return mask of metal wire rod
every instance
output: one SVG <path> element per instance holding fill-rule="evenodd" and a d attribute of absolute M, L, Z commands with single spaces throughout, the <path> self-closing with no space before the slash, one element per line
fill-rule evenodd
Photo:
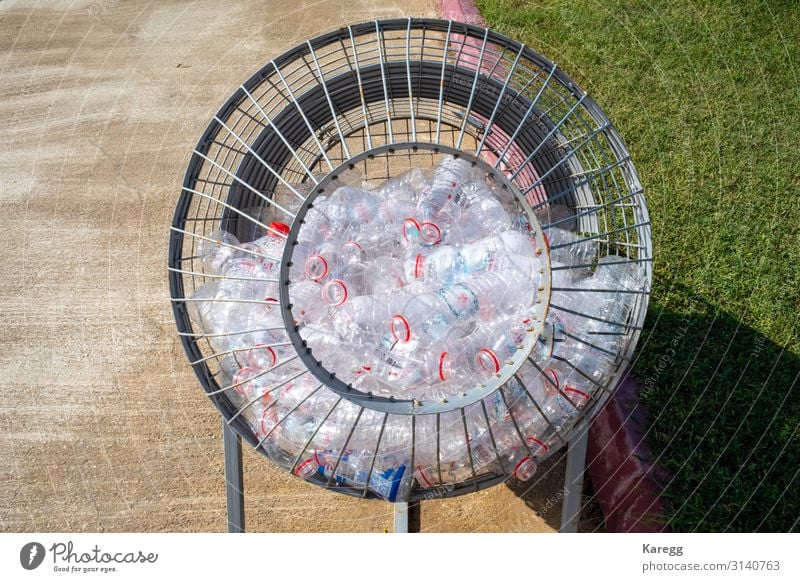
<path fill-rule="evenodd" d="M 494 122 L 496 114 L 503 102 L 503 98 L 504 96 L 521 57 L 525 49 L 525 45 L 522 44 L 504 82 L 496 103 L 491 115 L 488 121 L 482 138 L 475 150 L 476 155 L 479 155 L 482 150 Z"/>
<path fill-rule="evenodd" d="M 238 276 L 205 273 L 190 271 L 169 267 L 167 271 L 175 272 L 195 277 L 204 278 L 219 279 L 239 281 L 264 282 L 269 282 L 278 283 L 279 279 Z"/>
<path fill-rule="evenodd" d="M 206 333 L 179 332 L 179 335 L 183 337 L 200 338 L 225 337 L 235 335 L 260 332 L 273 331 L 285 331 L 285 327 L 270 327 L 236 331 L 232 332 Z"/>
<path fill-rule="evenodd" d="M 238 246 L 220 241 L 175 227 L 171 225 L 170 230 L 185 235 L 214 243 L 216 245 L 232 249 L 266 259 L 273 262 L 280 263 L 280 259 L 268 256 L 248 248 L 242 248 Z M 199 256 L 191 258 L 200 258 Z M 188 191 L 192 192 L 194 191 L 190 190 Z"/>
<path fill-rule="evenodd" d="M 305 374 L 310 373 L 306 370 L 305 370 L 289 378 L 278 384 L 246 403 L 243 407 L 239 408 L 235 414 L 227 421 L 229 425 L 237 419 L 244 411 L 248 409 L 254 404 L 260 400 L 262 400 L 264 396 L 268 395 Z"/>
<path fill-rule="evenodd" d="M 364 87 L 361 75 L 361 67 L 359 61 L 358 51 L 353 34 L 352 27 L 348 25 L 348 32 L 355 60 L 355 66 L 354 68 L 356 73 L 362 110 L 362 115 L 364 120 L 364 124 L 363 128 L 366 136 L 367 146 L 368 149 L 373 149 L 372 140 L 369 128 L 369 118 L 364 92 Z"/>
<path fill-rule="evenodd" d="M 316 186 L 319 182 L 296 151 L 278 128 L 273 122 L 258 102 L 247 89 L 243 84 L 239 87 L 247 96 L 257 109 L 272 129 L 303 169 L 308 177 L 313 181 Z M 295 193 L 303 200 L 305 199 L 296 192 Z"/>
<path fill-rule="evenodd" d="M 339 466 L 343 458 L 347 451 L 347 447 L 362 415 L 364 411 L 364 407 L 360 407 L 355 420 L 351 428 L 350 429 L 345 441 L 341 448 L 335 464 L 332 469 L 326 485 L 328 487 L 332 484 Z"/>
<path fill-rule="evenodd" d="M 373 454 L 368 473 L 366 479 L 366 483 L 362 497 L 366 497 L 368 491 L 368 487 L 370 483 L 379 452 L 386 425 L 389 415 L 388 413 L 384 413 L 383 419 L 381 423 L 381 427 Z"/>
<path fill-rule="evenodd" d="M 544 420 L 550 430 L 552 430 L 554 435 L 562 444 L 566 444 L 566 440 L 560 435 L 560 431 L 552 422 L 544 412 L 540 405 L 530 393 L 522 380 L 517 373 L 514 377 L 524 389 L 526 394 L 530 400 L 534 407 Z"/>
<path fill-rule="evenodd" d="M 247 151 L 267 170 L 302 201 L 305 201 L 305 196 L 301 195 L 281 174 L 276 171 L 247 144 L 241 137 L 225 124 L 223 120 L 216 116 L 214 116 L 214 120 L 218 122 L 231 136 L 244 146 Z M 274 202 L 274 199 L 270 199 L 272 204 L 279 208 L 281 208 L 278 204 Z M 284 209 L 285 213 L 290 214 L 289 212 Z M 310 172 L 308 175 L 311 176 Z"/>
<path fill-rule="evenodd" d="M 267 344 L 254 344 L 221 352 L 217 352 L 213 354 L 190 362 L 190 365 L 196 365 L 221 356 L 230 355 L 240 352 L 245 352 L 256 349 L 261 349 L 278 347 L 291 346 L 292 342 L 281 342 L 283 343 Z"/>
<path fill-rule="evenodd" d="M 503 151 L 494 164 L 495 169 L 504 159 L 511 146 L 517 143 L 516 141 L 519 133 L 525 128 L 528 118 L 536 107 L 543 93 L 557 69 L 557 67 L 554 63 L 547 77 L 529 106 L 528 109 L 512 135 L 509 139 Z"/>
<path fill-rule="evenodd" d="M 435 143 L 440 143 L 442 121 L 443 99 L 445 82 L 444 82 L 447 59 L 447 54 L 452 26 L 452 20 L 448 24 L 447 33 L 445 37 L 445 43 L 442 55 L 442 62 L 440 79 L 438 107 Z"/>
<path fill-rule="evenodd" d="M 307 45 L 309 49 L 310 53 L 320 79 L 323 90 L 330 109 L 334 124 L 339 134 L 342 148 L 346 157 L 350 158 L 351 156 L 347 146 L 346 141 L 339 124 L 339 117 L 332 102 L 324 75 L 321 70 L 317 56 L 310 41 L 307 41 Z"/>
<path fill-rule="evenodd" d="M 325 149 L 319 140 L 316 135 L 316 131 L 309 121 L 307 117 L 300 106 L 299 102 L 295 96 L 280 70 L 273 60 L 271 64 L 275 72 L 285 88 L 288 95 L 287 101 L 295 107 L 305 124 L 318 147 L 320 151 L 321 158 L 325 160 L 330 170 L 333 170 L 334 166 L 328 156 Z"/>
<path fill-rule="evenodd" d="M 212 165 L 220 169 L 226 174 L 255 194 L 269 205 L 274 206 L 291 218 L 294 219 L 296 215 L 283 207 L 254 188 L 249 184 L 219 164 L 198 151 L 194 149 L 194 153 L 207 161 Z M 286 236 L 268 226 L 263 225 L 245 213 L 242 213 L 235 208 L 211 197 L 208 198 L 224 205 L 229 209 L 235 211 L 246 218 L 250 218 L 252 222 L 256 223 L 268 230 L 285 238 Z M 187 187 L 183 189 L 189 190 Z"/>
<path fill-rule="evenodd" d="M 455 146 L 457 149 L 461 149 L 464 136 L 466 130 L 466 126 L 469 114 L 471 111 L 477 87 L 479 75 L 481 70 L 487 43 L 489 30 L 487 29 L 484 34 L 483 40 L 477 65 L 475 68 L 475 74 L 468 103 L 465 110 L 464 117 L 459 136 Z"/>
<path fill-rule="evenodd" d="M 331 407 L 331 408 L 315 428 L 309 437 L 308 437 L 300 451 L 295 458 L 289 472 L 294 473 L 298 463 L 307 450 L 309 445 L 314 439 L 333 412 L 342 401 L 343 400 L 340 396 Z"/>

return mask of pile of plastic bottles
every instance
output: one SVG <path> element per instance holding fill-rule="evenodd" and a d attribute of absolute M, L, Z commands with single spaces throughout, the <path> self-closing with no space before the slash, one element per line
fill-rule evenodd
<path fill-rule="evenodd" d="M 190 317 L 217 355 L 220 384 L 248 421 L 270 459 L 297 475 L 371 491 L 390 501 L 405 499 L 411 487 L 436 489 L 488 474 L 508 474 L 525 481 L 535 473 L 537 459 L 559 444 L 581 412 L 607 385 L 627 336 L 626 319 L 640 285 L 644 277 L 637 264 L 617 255 L 598 258 L 597 242 L 556 226 L 546 229 L 553 269 L 551 275 L 554 289 L 545 332 L 530 359 L 504 387 L 466 409 L 412 418 L 363 409 L 324 387 L 301 365 L 285 333 L 278 301 L 278 270 L 289 226 L 272 221 L 261 238 L 243 244 L 223 230 L 204 237 L 196 252 L 208 280 L 187 302 Z M 412 170 L 376 186 L 367 182 L 339 187 L 328 196 L 319 195 L 305 217 L 292 252 L 289 293 L 291 315 L 313 355 L 329 371 L 358 390 L 399 399 L 440 400 L 464 392 L 497 372 L 520 345 L 535 307 L 548 253 L 538 252 L 528 221 L 509 194 L 464 160 L 446 156 L 433 171 Z"/>
<path fill-rule="evenodd" d="M 499 370 L 506 359 L 516 351 L 537 295 L 538 283 L 546 263 L 536 254 L 533 235 L 504 206 L 491 183 L 466 161 L 446 157 L 429 178 L 416 169 L 386 182 L 371 191 L 351 186 L 340 187 L 328 197 L 318 197 L 298 235 L 298 243 L 293 250 L 289 294 L 294 318 L 315 359 L 344 382 L 365 392 L 402 399 L 440 399 L 465 391 Z"/>

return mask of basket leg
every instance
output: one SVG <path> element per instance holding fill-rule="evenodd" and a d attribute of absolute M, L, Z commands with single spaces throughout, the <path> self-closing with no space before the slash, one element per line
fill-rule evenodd
<path fill-rule="evenodd" d="M 223 419 L 224 470 L 225 474 L 227 507 L 228 532 L 233 533 L 241 533 L 245 532 L 244 511 L 244 493 L 241 438 Z"/>
<path fill-rule="evenodd" d="M 418 533 L 420 526 L 420 501 L 413 502 L 398 502 L 393 504 L 394 512 L 394 533 Z"/>
<path fill-rule="evenodd" d="M 584 425 L 574 433 L 568 444 L 566 469 L 560 531 L 562 533 L 577 533 L 582 500 L 582 496 L 588 441 L 588 426 Z"/>
<path fill-rule="evenodd" d="M 394 533 L 409 533 L 409 504 L 406 502 L 397 502 L 393 504 L 394 512 Z"/>

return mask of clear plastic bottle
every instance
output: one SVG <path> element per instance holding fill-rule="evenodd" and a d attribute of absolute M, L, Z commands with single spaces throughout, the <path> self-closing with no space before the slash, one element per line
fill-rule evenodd
<path fill-rule="evenodd" d="M 514 430 L 496 436 L 498 454 L 499 454 L 507 471 L 516 479 L 520 481 L 528 481 L 535 473 L 537 469 L 536 461 L 527 445 L 520 440 L 518 433 Z"/>
<path fill-rule="evenodd" d="M 526 333 L 527 325 L 520 321 L 518 317 L 513 316 L 489 325 L 482 325 L 479 329 L 475 342 L 477 348 L 474 354 L 474 363 L 479 374 L 486 375 L 493 375 L 499 372 L 507 360 L 515 355 L 519 346 L 523 343 Z"/>
<path fill-rule="evenodd" d="M 296 323 L 301 324 L 308 324 L 316 322 L 327 312 L 328 308 L 322 301 L 322 285 L 313 281 L 300 281 L 302 282 L 292 284 L 289 288 L 289 298 L 292 305 L 292 314 Z"/>
<path fill-rule="evenodd" d="M 473 290 L 464 284 L 446 286 L 435 292 L 424 293 L 412 298 L 401 312 L 393 314 L 389 322 L 389 330 L 393 338 L 402 343 L 414 342 L 421 345 L 426 345 L 443 340 L 454 328 L 457 323 L 466 321 L 478 312 L 479 302 Z"/>
<path fill-rule="evenodd" d="M 452 282 L 459 271 L 459 251 L 454 247 L 447 245 L 442 245 L 426 251 L 413 253 L 403 262 L 405 281 L 421 281 L 431 285 L 444 285 Z"/>
<path fill-rule="evenodd" d="M 534 290 L 526 288 L 525 281 L 513 273 L 503 276 L 497 273 L 486 273 L 481 276 L 443 287 L 434 292 L 421 294 L 414 297 L 402 311 L 393 315 L 389 323 L 390 331 L 395 339 L 404 343 L 415 341 L 425 345 L 442 341 L 459 324 L 463 324 L 478 316 L 484 319 L 492 318 L 497 314 L 505 314 L 532 303 Z"/>
<path fill-rule="evenodd" d="M 197 326 L 196 332 L 208 333 L 212 332 L 211 320 L 209 317 L 210 312 L 214 310 L 214 300 L 219 292 L 219 281 L 212 281 L 201 286 L 190 298 L 191 300 L 186 302 L 186 309 L 191 321 Z"/>
<path fill-rule="evenodd" d="M 334 273 L 331 279 L 324 284 L 321 291 L 322 301 L 327 305 L 333 307 L 340 307 L 346 303 L 350 297 L 371 294 L 373 281 L 380 275 L 374 272 L 371 265 L 366 265 L 362 263 L 357 263 L 348 265 Z"/>
<path fill-rule="evenodd" d="M 468 207 L 458 222 L 450 226 L 444 239 L 449 244 L 463 244 L 472 242 L 482 238 L 493 236 L 510 229 L 512 220 L 500 201 L 492 197 L 484 197 L 476 201 Z"/>
<path fill-rule="evenodd" d="M 482 273 L 460 283 L 469 287 L 478 299 L 479 307 L 478 316 L 485 321 L 495 318 L 513 314 L 532 305 L 536 295 L 536 288 L 531 286 L 530 281 L 516 270 L 511 271 Z"/>
<path fill-rule="evenodd" d="M 323 204 L 316 205 L 327 217 L 334 232 L 340 232 L 352 226 L 360 226 L 376 220 L 379 216 L 378 208 L 382 200 L 378 195 L 366 191 L 352 186 L 342 186 L 333 192 L 328 200 Z"/>
<path fill-rule="evenodd" d="M 579 271 L 572 276 L 584 276 L 587 270 L 591 268 L 596 259 L 597 251 L 597 239 L 588 239 L 584 236 L 560 228 L 554 227 L 543 231 L 549 248 L 551 260 L 574 268 Z"/>
<path fill-rule="evenodd" d="M 219 274 L 223 271 L 225 264 L 237 254 L 238 239 L 232 234 L 226 231 L 220 229 L 212 232 L 207 235 L 207 239 L 200 239 L 197 245 L 197 255 L 204 271 L 208 274 Z"/>
<path fill-rule="evenodd" d="M 340 246 L 338 240 L 333 240 L 329 239 L 317 245 L 311 250 L 310 246 L 307 247 L 302 244 L 298 245 L 292 255 L 292 264 L 298 264 L 305 256 L 304 269 L 305 276 L 310 280 L 319 282 L 325 279 L 335 267 L 337 263 L 337 259 Z"/>
<path fill-rule="evenodd" d="M 375 377 L 392 387 L 401 390 L 405 390 L 416 385 L 424 380 L 421 359 L 424 355 L 420 353 L 411 346 L 398 342 L 389 335 L 385 335 L 374 349 L 375 363 Z"/>
<path fill-rule="evenodd" d="M 408 247 L 431 247 L 439 244 L 442 240 L 442 230 L 439 224 L 431 221 L 419 220 L 413 217 L 408 217 L 402 221 L 401 230 L 403 243 Z"/>
<path fill-rule="evenodd" d="M 308 209 L 297 237 L 298 242 L 302 243 L 307 242 L 314 242 L 334 237 L 334 231 L 328 218 L 318 207 L 315 206 Z M 324 207 L 327 203 L 327 196 L 320 196 L 315 201 L 317 205 Z"/>
<path fill-rule="evenodd" d="M 430 184 L 421 169 L 414 169 L 395 178 L 388 180 L 376 189 L 376 193 L 384 199 L 378 208 L 379 220 L 382 225 L 389 226 L 395 226 L 401 224 L 403 220 L 416 214 L 416 203 L 420 192 Z"/>
<path fill-rule="evenodd" d="M 268 230 L 266 235 L 252 242 L 260 256 L 262 264 L 271 272 L 276 271 L 279 266 L 286 240 L 291 228 L 283 222 L 274 221 L 269 224 L 270 230 Z"/>
<path fill-rule="evenodd" d="M 396 177 L 389 179 L 376 189 L 376 193 L 383 198 L 392 201 L 415 202 L 423 190 L 430 185 L 430 181 L 423 170 L 418 168 L 414 168 Z"/>
<path fill-rule="evenodd" d="M 468 161 L 450 156 L 445 156 L 434 172 L 430 188 L 425 190 L 421 195 L 418 202 L 417 209 L 419 216 L 426 221 L 451 223 L 458 219 L 465 207 L 467 201 L 463 191 L 464 186 L 473 179 L 473 170 L 471 165 Z"/>
<path fill-rule="evenodd" d="M 333 328 L 344 341 L 355 343 L 365 343 L 374 345 L 385 334 L 387 322 L 392 315 L 403 310 L 412 297 L 406 294 L 397 293 L 386 295 L 373 295 L 352 297 L 339 309 L 332 316 Z"/>
<path fill-rule="evenodd" d="M 400 251 L 400 243 L 395 233 L 385 226 L 377 227 L 370 225 L 352 232 L 345 236 L 346 240 L 339 251 L 339 260 L 341 264 L 362 263 L 369 262 L 383 256 L 392 256 Z"/>
<path fill-rule="evenodd" d="M 209 342 L 217 352 L 226 352 L 241 345 L 243 335 L 278 325 L 278 312 L 274 309 L 274 303 L 264 296 L 265 290 L 255 282 L 232 280 L 219 281 L 216 295 L 204 303 L 198 314 L 202 319 L 204 332 L 210 334 Z"/>

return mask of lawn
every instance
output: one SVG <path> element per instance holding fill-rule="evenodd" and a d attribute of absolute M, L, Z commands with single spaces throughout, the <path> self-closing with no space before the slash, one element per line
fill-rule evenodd
<path fill-rule="evenodd" d="M 795 2 L 558 1 L 480 0 L 478 5 L 491 27 L 522 41 L 556 62 L 603 107 L 628 145 L 644 185 L 652 222 L 655 258 L 652 302 L 633 368 L 645 385 L 643 397 L 652 414 L 649 436 L 659 461 L 673 475 L 665 485 L 669 524 L 678 531 L 797 531 L 800 527 L 800 320 L 800 82 L 800 9 Z"/>

